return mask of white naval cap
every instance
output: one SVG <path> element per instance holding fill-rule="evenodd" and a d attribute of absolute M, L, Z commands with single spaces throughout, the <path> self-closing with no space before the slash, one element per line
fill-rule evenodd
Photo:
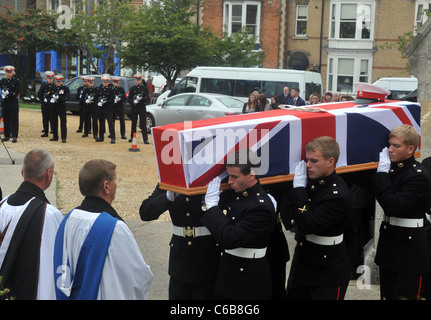
<path fill-rule="evenodd" d="M 373 100 L 381 101 L 385 101 L 385 97 L 390 95 L 392 93 L 388 90 L 372 84 L 359 82 L 354 83 L 354 85 L 356 93 L 356 98 L 358 99 Z"/>

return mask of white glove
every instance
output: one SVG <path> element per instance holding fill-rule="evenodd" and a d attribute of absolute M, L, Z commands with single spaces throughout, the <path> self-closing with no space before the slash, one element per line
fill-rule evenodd
<path fill-rule="evenodd" d="M 142 98 L 142 96 L 137 96 L 136 100 L 139 102 Z"/>
<path fill-rule="evenodd" d="M 178 195 L 173 192 L 169 190 L 166 193 L 166 197 L 169 201 L 174 202 L 174 201 L 176 197 Z"/>
<path fill-rule="evenodd" d="M 207 191 L 205 197 L 205 203 L 207 210 L 215 206 L 218 206 L 221 190 L 220 192 L 220 187 L 221 181 L 220 177 L 216 177 L 208 184 Z"/>
<path fill-rule="evenodd" d="M 136 98 L 134 101 L 134 104 L 137 104 L 138 102 L 138 100 Z"/>
<path fill-rule="evenodd" d="M 46 97 L 45 99 L 44 97 L 44 102 L 47 103 L 48 102 Z"/>
<path fill-rule="evenodd" d="M 379 163 L 377 168 L 377 172 L 380 172 L 389 173 L 390 168 L 391 164 L 391 161 L 389 156 L 389 152 L 387 147 L 386 147 L 380 152 L 379 157 Z"/>
<path fill-rule="evenodd" d="M 3 88 L 2 93 L 2 98 L 5 99 L 9 93 L 9 91 L 8 90 L 4 90 Z"/>
<path fill-rule="evenodd" d="M 114 103 L 117 103 L 121 100 L 120 97 L 116 96 L 115 97 Z"/>
<path fill-rule="evenodd" d="M 90 104 L 91 102 L 91 101 L 88 97 L 85 101 L 86 104 Z"/>
<path fill-rule="evenodd" d="M 294 176 L 293 185 L 294 188 L 301 187 L 306 187 L 307 181 L 307 173 L 306 164 L 304 160 L 303 160 L 297 164 L 295 168 Z"/>

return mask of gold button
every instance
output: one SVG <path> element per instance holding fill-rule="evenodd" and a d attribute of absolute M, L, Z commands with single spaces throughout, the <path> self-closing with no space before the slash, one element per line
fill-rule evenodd
<path fill-rule="evenodd" d="M 224 216 L 225 215 L 227 214 L 227 210 L 225 208 L 223 211 Z"/>
<path fill-rule="evenodd" d="M 220 255 L 223 256 L 223 252 L 221 252 Z"/>
<path fill-rule="evenodd" d="M 326 255 L 323 256 L 326 260 L 327 256 Z"/>
<path fill-rule="evenodd" d="M 383 226 L 384 229 L 387 229 L 387 226 Z"/>
<path fill-rule="evenodd" d="M 259 191 L 257 194 L 256 192 L 256 196 L 260 196 L 260 195 Z"/>
<path fill-rule="evenodd" d="M 262 203 L 265 201 L 262 199 L 258 200 Z"/>
<path fill-rule="evenodd" d="M 410 240 L 413 238 L 410 236 L 407 238 Z"/>
<path fill-rule="evenodd" d="M 245 198 L 246 197 L 248 196 L 248 192 L 247 191 L 243 191 L 242 194 Z"/>
<path fill-rule="evenodd" d="M 188 243 L 188 246 L 191 246 L 192 244 L 192 242 L 190 240 Z"/>
<path fill-rule="evenodd" d="M 236 200 L 239 200 L 239 197 L 237 195 Z"/>
<path fill-rule="evenodd" d="M 191 201 L 190 200 L 188 197 L 184 200 L 187 202 Z"/>
<path fill-rule="evenodd" d="M 188 211 L 186 214 L 187 217 L 190 217 L 190 213 Z"/>
<path fill-rule="evenodd" d="M 240 272 L 243 272 L 245 270 L 242 268 L 240 268 Z"/>
<path fill-rule="evenodd" d="M 399 168 L 402 168 L 404 165 L 404 163 L 402 162 L 400 162 L 397 164 Z"/>
<path fill-rule="evenodd" d="M 315 187 L 313 184 L 311 187 L 312 190 L 316 188 Z"/>

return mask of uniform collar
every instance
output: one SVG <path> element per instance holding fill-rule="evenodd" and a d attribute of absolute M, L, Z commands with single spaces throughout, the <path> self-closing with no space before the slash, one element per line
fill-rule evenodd
<path fill-rule="evenodd" d="M 249 188 L 248 188 L 241 192 L 237 193 L 238 196 L 247 197 L 251 195 L 259 196 L 262 190 L 262 188 L 260 184 L 259 179 L 256 184 Z"/>
<path fill-rule="evenodd" d="M 411 157 L 405 160 L 396 162 L 391 162 L 391 166 L 390 173 L 394 173 L 399 172 L 406 168 L 411 168 L 415 163 L 416 162 L 414 156 L 411 156 Z"/>
<path fill-rule="evenodd" d="M 309 179 L 308 181 L 307 188 L 311 189 L 312 190 L 316 190 L 324 188 L 331 185 L 335 182 L 337 175 L 335 169 L 330 175 L 317 179 Z"/>

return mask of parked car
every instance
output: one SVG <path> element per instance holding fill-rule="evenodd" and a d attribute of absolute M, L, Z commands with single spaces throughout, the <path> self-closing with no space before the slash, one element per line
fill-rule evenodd
<path fill-rule="evenodd" d="M 70 97 L 66 104 L 67 109 L 74 114 L 79 114 L 79 103 L 77 95 L 77 89 L 82 85 L 82 81 L 81 77 L 75 77 L 64 82 L 65 86 L 69 87 Z M 126 93 L 126 97 L 128 96 L 130 89 L 135 83 L 134 78 L 124 77 L 120 77 L 120 86 L 124 88 Z M 128 115 L 131 113 L 131 106 L 127 99 L 124 103 L 124 113 Z M 94 86 L 97 87 L 101 86 L 102 82 L 101 81 L 101 75 L 91 75 L 95 77 Z"/>
<path fill-rule="evenodd" d="M 190 121 L 228 116 L 242 113 L 243 102 L 238 99 L 229 96 L 217 94 L 193 93 L 182 93 L 167 99 L 163 102 L 159 104 L 148 105 L 146 109 L 147 111 L 147 128 L 169 124 Z"/>

